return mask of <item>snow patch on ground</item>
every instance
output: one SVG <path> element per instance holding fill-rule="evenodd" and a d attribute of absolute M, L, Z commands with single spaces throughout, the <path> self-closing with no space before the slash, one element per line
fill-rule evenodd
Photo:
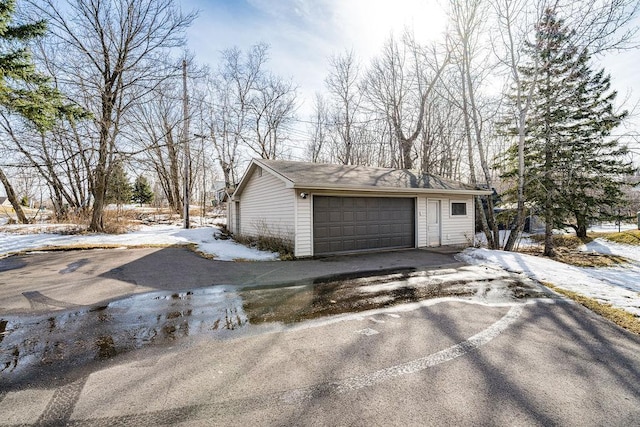
<path fill-rule="evenodd" d="M 526 233 L 522 233 L 516 242 L 515 248 L 529 247 L 536 244 L 529 238 L 530 234 Z M 482 232 L 478 232 L 475 236 L 475 244 L 477 245 L 487 247 L 487 240 L 486 235 Z M 510 230 L 499 230 L 499 239 L 500 247 L 504 247 L 507 241 L 510 234 Z"/>
<path fill-rule="evenodd" d="M 615 267 L 605 268 L 583 268 L 565 264 L 546 258 L 518 253 L 483 249 L 469 248 L 457 256 L 459 260 L 474 265 L 481 265 L 496 266 L 515 273 L 522 273 L 534 280 L 548 282 L 567 290 L 573 291 L 625 310 L 640 317 L 640 263 L 636 262 Z M 592 249 L 616 251 L 627 251 L 619 254 L 634 260 L 630 253 L 634 256 L 640 255 L 640 247 L 622 248 L 618 245 L 599 239 L 595 240 L 601 247 L 593 245 Z"/>
<path fill-rule="evenodd" d="M 612 255 L 621 256 L 635 261 L 640 262 L 640 246 L 627 245 L 614 242 L 601 238 L 597 238 L 582 247 L 581 250 L 586 251 Z"/>
<path fill-rule="evenodd" d="M 229 261 L 238 259 L 262 261 L 279 259 L 277 253 L 262 251 L 239 244 L 231 240 L 220 240 L 216 238 L 220 233 L 220 229 L 216 227 L 205 227 L 185 229 L 175 225 L 163 225 L 141 226 L 138 230 L 123 234 L 116 235 L 110 234 L 91 234 L 65 235 L 57 233 L 43 233 L 40 227 L 32 225 L 27 230 L 23 227 L 16 228 L 17 233 L 7 232 L 0 232 L 0 256 L 31 250 L 44 250 L 48 247 L 60 247 L 82 245 L 118 245 L 125 246 L 158 245 L 176 245 L 194 243 L 199 251 L 213 256 L 216 260 Z"/>

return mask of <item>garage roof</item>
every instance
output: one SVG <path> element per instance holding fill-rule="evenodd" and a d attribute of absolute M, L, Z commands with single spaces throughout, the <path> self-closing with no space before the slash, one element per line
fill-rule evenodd
<path fill-rule="evenodd" d="M 277 160 L 253 159 L 234 195 L 238 195 L 242 192 L 245 181 L 256 167 L 261 167 L 283 180 L 288 188 L 313 189 L 344 190 L 395 192 L 404 190 L 408 192 L 453 193 L 475 194 L 479 195 L 492 194 L 492 192 L 459 182 L 454 181 L 430 174 L 421 174 L 415 171 L 354 165 L 340 165 Z"/>

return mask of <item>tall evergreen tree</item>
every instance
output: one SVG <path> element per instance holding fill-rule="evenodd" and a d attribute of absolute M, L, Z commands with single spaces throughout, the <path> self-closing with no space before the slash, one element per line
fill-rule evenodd
<path fill-rule="evenodd" d="M 617 114 L 612 110 L 616 93 L 610 91 L 609 78 L 604 76 L 604 71 L 594 73 L 589 63 L 590 57 L 587 51 L 576 46 L 574 33 L 566 27 L 553 9 L 547 9 L 536 26 L 536 41 L 528 45 L 529 64 L 521 68 L 523 90 L 529 90 L 533 84 L 534 95 L 526 127 L 525 160 L 525 199 L 541 212 L 545 222 L 545 255 L 554 256 L 552 228 L 570 225 L 575 228 L 579 236 L 586 236 L 587 223 L 596 218 L 603 209 L 619 202 L 622 196 L 622 175 L 633 170 L 623 159 L 626 149 L 610 138 L 611 130 L 618 126 L 626 114 Z M 508 152 L 514 164 L 516 146 Z M 506 176 L 514 176 L 515 170 L 507 171 Z"/>
<path fill-rule="evenodd" d="M 147 180 L 143 175 L 139 175 L 136 179 L 133 187 L 132 196 L 132 200 L 140 205 L 148 203 L 152 201 L 154 197 L 154 193 L 153 193 Z"/>
<path fill-rule="evenodd" d="M 628 152 L 627 146 L 620 146 L 618 139 L 611 138 L 611 131 L 619 125 L 627 113 L 615 113 L 613 103 L 618 93 L 610 90 L 610 77 L 602 70 L 594 72 L 584 63 L 573 104 L 574 109 L 571 133 L 573 137 L 565 149 L 566 159 L 561 168 L 562 176 L 560 184 L 562 189 L 563 205 L 568 209 L 567 222 L 575 231 L 578 237 L 586 237 L 589 222 L 605 219 L 618 207 L 624 204 L 624 197 L 625 176 L 635 173 L 631 162 L 624 160 Z"/>
<path fill-rule="evenodd" d="M 21 116 L 36 126 L 38 130 L 42 131 L 51 127 L 60 114 L 65 112 L 68 107 L 64 105 L 63 98 L 52 86 L 49 79 L 42 74 L 37 72 L 27 46 L 30 41 L 43 35 L 46 29 L 45 21 L 40 21 L 24 24 L 15 24 L 14 17 L 16 0 L 0 0 L 0 106 L 9 112 Z M 9 179 L 0 167 L 0 180 L 5 188 L 8 197 L 20 222 L 24 223 L 28 222 Z"/>

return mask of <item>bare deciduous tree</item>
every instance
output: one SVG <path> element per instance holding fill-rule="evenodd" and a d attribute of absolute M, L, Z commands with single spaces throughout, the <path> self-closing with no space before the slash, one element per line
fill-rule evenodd
<path fill-rule="evenodd" d="M 398 167 L 412 169 L 415 156 L 413 152 L 415 142 L 421 132 L 427 103 L 433 92 L 435 86 L 449 61 L 449 51 L 445 52 L 444 58 L 440 58 L 435 47 L 427 48 L 418 45 L 411 36 L 405 35 L 400 43 L 392 37 L 385 43 L 381 56 L 375 59 L 368 70 L 366 91 L 368 99 L 375 108 L 386 117 L 393 131 L 398 143 L 399 152 Z"/>
<path fill-rule="evenodd" d="M 464 2 L 452 1 L 450 3 L 450 13 L 453 30 L 450 35 L 454 61 L 457 71 L 459 92 L 453 94 L 453 98 L 461 109 L 469 162 L 469 176 L 472 184 L 482 183 L 489 189 L 493 188 L 492 177 L 487 156 L 485 136 L 489 121 L 483 117 L 484 113 L 478 93 L 487 76 L 491 70 L 491 65 L 488 59 L 488 52 L 482 40 L 486 30 L 484 26 L 488 19 L 487 10 L 484 3 L 480 0 L 471 0 Z M 482 228 L 490 248 L 497 249 L 500 244 L 498 226 L 494 216 L 494 205 L 492 197 L 486 198 L 486 210 L 480 198 L 476 197 L 476 206 Z M 475 158 L 479 158 L 482 174 L 479 180 L 475 170 Z"/>
<path fill-rule="evenodd" d="M 90 230 L 103 231 L 103 211 L 108 178 L 115 158 L 122 119 L 131 106 L 175 71 L 167 67 L 166 54 L 168 49 L 182 45 L 184 31 L 194 19 L 195 14 L 183 14 L 173 0 L 116 0 L 105 2 L 86 0 L 67 1 L 63 4 L 53 0 L 33 0 L 29 2 L 37 14 L 48 21 L 51 33 L 51 42 L 62 44 L 65 54 L 64 62 L 58 62 L 59 81 L 78 103 L 94 113 L 94 128 L 91 137 L 97 154 L 90 179 L 93 199 L 93 208 Z"/>
<path fill-rule="evenodd" d="M 315 163 L 324 161 L 331 162 L 330 157 L 325 152 L 327 148 L 329 120 L 328 115 L 328 107 L 327 102 L 321 93 L 316 93 L 314 100 L 314 114 L 311 120 L 310 133 L 311 135 L 309 144 L 307 147 L 307 156 L 310 161 Z"/>
<path fill-rule="evenodd" d="M 253 125 L 253 132 L 245 141 L 249 147 L 263 159 L 275 159 L 281 155 L 282 149 L 281 143 L 286 139 L 284 128 L 292 121 L 296 106 L 296 89 L 293 83 L 270 73 L 264 73 L 256 83 L 250 101 L 251 118 Z"/>
<path fill-rule="evenodd" d="M 329 73 L 325 81 L 329 96 L 332 102 L 330 117 L 332 127 L 334 128 L 339 139 L 337 146 L 339 162 L 346 165 L 354 163 L 352 150 L 355 142 L 355 133 L 354 123 L 359 113 L 361 96 L 358 86 L 359 82 L 359 68 L 353 51 L 348 51 L 340 55 L 332 56 L 329 60 Z"/>

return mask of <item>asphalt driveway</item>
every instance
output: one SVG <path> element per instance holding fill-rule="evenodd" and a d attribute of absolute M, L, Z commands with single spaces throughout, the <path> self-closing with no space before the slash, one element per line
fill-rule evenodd
<path fill-rule="evenodd" d="M 36 253 L 0 259 L 0 313 L 21 313 L 66 308 L 76 305 L 89 305 L 131 294 L 160 290 L 183 290 L 215 285 L 248 285 L 275 286 L 294 283 L 301 284 L 343 276 L 366 276 L 398 271 L 415 271 L 460 265 L 450 253 L 422 250 L 410 250 L 382 253 L 374 253 L 292 261 L 228 262 L 205 259 L 186 248 L 167 248 L 91 250 Z"/>
<path fill-rule="evenodd" d="M 485 305 L 443 300 L 302 323 L 286 328 L 265 329 L 253 335 L 199 340 L 176 340 L 168 346 L 146 348 L 95 362 L 91 369 L 76 368 L 75 374 L 44 382 L 34 378 L 32 384 L 0 391 L 0 425 L 28 425 L 139 426 L 143 425 L 228 426 L 420 425 L 619 426 L 637 425 L 640 414 L 640 340 L 580 307 L 564 301 L 533 301 L 527 304 Z"/>
<path fill-rule="evenodd" d="M 8 258 L 0 262 L 0 348 L 5 349 L 0 367 L 0 426 L 29 425 L 174 425 L 189 426 L 228 425 L 355 425 L 570 425 L 631 426 L 640 418 L 640 339 L 570 301 L 539 291 L 540 285 L 498 269 L 457 265 L 451 255 L 419 251 L 410 251 L 292 262 L 228 263 L 203 259 L 184 249 L 113 250 L 51 253 Z M 330 307 L 356 292 L 383 308 L 316 317 L 307 316 L 309 307 Z M 439 297 L 422 301 L 421 292 L 440 291 Z M 384 298 L 395 298 L 402 302 L 386 308 Z M 274 318 L 274 306 L 289 309 Z M 385 275 L 378 281 L 367 278 L 373 272 Z"/>

